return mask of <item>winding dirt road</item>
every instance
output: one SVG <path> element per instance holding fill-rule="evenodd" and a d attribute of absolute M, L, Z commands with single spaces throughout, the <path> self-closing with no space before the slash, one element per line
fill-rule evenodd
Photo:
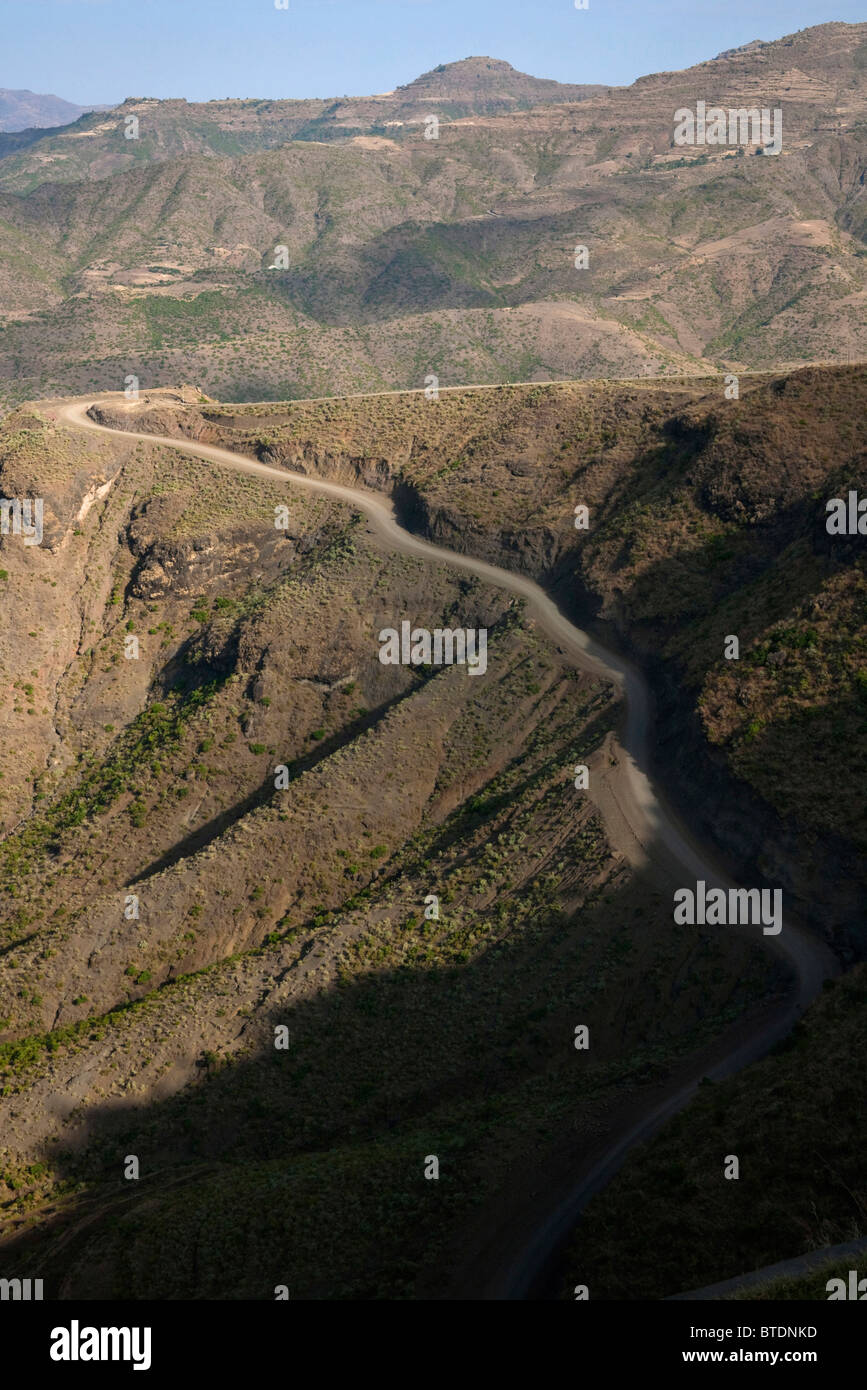
<path fill-rule="evenodd" d="M 193 457 L 343 500 L 366 515 L 375 534 L 394 550 L 459 569 L 526 599 L 529 615 L 576 667 L 614 682 L 626 699 L 625 725 L 607 744 L 615 759 L 604 757 L 592 765 L 590 795 L 602 815 L 610 843 L 636 867 L 648 863 L 672 885 L 686 887 L 700 879 L 724 889 L 735 885 L 717 863 L 713 850 L 696 842 L 655 790 L 648 773 L 651 724 L 649 690 L 641 674 L 629 661 L 609 650 L 569 621 L 536 582 L 471 556 L 459 554 L 416 537 L 397 524 L 393 504 L 381 494 L 293 473 L 215 446 L 99 425 L 86 414 L 94 402 L 128 406 L 122 394 L 51 404 L 57 422 L 71 427 L 172 448 Z M 672 1085 L 656 1104 L 615 1137 L 610 1136 L 605 1151 L 570 1180 L 568 1189 L 551 1193 L 551 1212 L 528 1236 L 516 1234 L 516 1245 L 501 1262 L 499 1271 L 476 1296 L 495 1299 L 527 1298 L 589 1199 L 609 1182 L 633 1147 L 645 1141 L 670 1117 L 687 1104 L 704 1076 L 722 1080 L 764 1055 L 791 1029 L 805 1006 L 818 994 L 825 979 L 839 972 L 839 965 L 824 943 L 788 919 L 777 936 L 763 937 L 759 927 L 725 927 L 755 937 L 792 967 L 797 985 L 788 1000 L 720 1057 Z"/>

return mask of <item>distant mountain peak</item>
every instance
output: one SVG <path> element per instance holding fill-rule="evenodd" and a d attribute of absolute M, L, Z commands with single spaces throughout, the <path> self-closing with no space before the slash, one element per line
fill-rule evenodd
<path fill-rule="evenodd" d="M 53 128 L 71 124 L 90 111 L 108 109 L 98 105 L 80 106 L 53 95 L 38 94 L 25 89 L 0 89 L 0 132 L 15 132 L 38 128 Z"/>
<path fill-rule="evenodd" d="M 421 85 L 429 86 L 434 79 L 438 79 L 466 81 L 507 77 L 526 78 L 526 74 L 520 72 L 505 60 L 495 59 L 485 56 L 470 56 L 464 59 L 439 64 L 407 84 L 403 84 L 397 90 L 406 91 Z"/>
<path fill-rule="evenodd" d="M 394 95 L 409 99 L 423 99 L 459 102 L 480 98 L 502 103 L 524 103 L 532 101 L 575 100 L 605 88 L 595 85 L 561 83 L 552 79 L 538 78 L 518 70 L 507 61 L 486 56 L 471 56 L 460 60 L 440 64 L 412 81 L 397 88 Z"/>

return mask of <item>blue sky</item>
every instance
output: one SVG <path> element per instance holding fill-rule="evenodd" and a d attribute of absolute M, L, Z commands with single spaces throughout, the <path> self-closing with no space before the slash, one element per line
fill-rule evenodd
<path fill-rule="evenodd" d="M 683 67 L 755 38 L 772 39 L 828 20 L 862 21 L 867 0 L 761 0 L 589 0 L 589 10 L 577 11 L 572 0 L 289 0 L 289 11 L 276 11 L 273 0 L 0 0 L 0 86 L 50 92 L 77 102 L 118 102 L 127 96 L 184 96 L 193 101 L 224 97 L 282 97 L 358 95 L 388 90 L 441 62 L 482 54 L 505 59 L 530 74 L 567 81 L 624 84 L 645 73 Z"/>

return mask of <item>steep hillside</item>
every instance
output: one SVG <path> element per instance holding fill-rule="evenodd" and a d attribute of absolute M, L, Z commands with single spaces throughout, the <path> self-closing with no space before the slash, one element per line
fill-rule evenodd
<path fill-rule="evenodd" d="M 566 607 L 611 629 L 654 673 L 659 704 L 661 777 L 678 788 L 690 815 L 741 865 L 784 888 L 796 906 L 846 954 L 863 956 L 867 803 L 864 796 L 864 556 L 856 538 L 831 538 L 826 529 L 826 500 L 867 488 L 863 419 L 867 373 L 853 368 L 743 378 L 740 400 L 726 400 L 724 382 L 575 384 L 442 393 L 436 402 L 417 395 L 255 407 L 178 406 L 175 398 L 145 397 L 137 406 L 99 406 L 98 416 L 112 424 L 225 444 L 247 454 L 340 481 L 360 480 L 393 492 L 409 525 L 452 548 L 523 568 L 553 587 Z M 573 512 L 578 502 L 590 507 L 587 535 L 575 531 Z M 725 659 L 725 638 L 739 636 L 739 660 Z M 804 781 L 804 747 L 810 748 L 809 781 Z"/>
<path fill-rule="evenodd" d="M 676 1076 L 776 1007 L 788 978 L 755 941 L 673 922 L 670 884 L 613 851 L 605 817 L 574 791 L 570 770 L 582 759 L 603 779 L 619 708 L 610 685 L 577 675 L 508 595 L 448 568 L 386 551 L 351 507 L 131 440 L 67 434 L 52 403 L 13 414 L 0 431 L 4 491 L 45 497 L 45 545 L 4 537 L 2 579 L 18 637 L 2 650 L 10 763 L 4 776 L 2 1038 L 3 1276 L 39 1274 L 57 1296 L 270 1298 L 277 1283 L 308 1297 L 443 1297 L 473 1287 L 519 1213 L 524 1221 L 612 1131 Z M 660 724 L 658 771 L 697 829 L 729 854 L 741 881 L 771 882 L 847 960 L 863 954 L 863 558 L 857 538 L 828 536 L 824 500 L 863 486 L 863 369 L 745 377 L 737 402 L 709 382 L 556 385 L 274 405 L 223 406 L 189 391 L 102 400 L 93 412 L 111 425 L 224 444 L 275 466 L 390 492 L 405 525 L 445 543 L 539 577 L 569 609 L 629 646 L 654 677 Z M 608 1296 L 661 1297 L 859 1233 L 857 1178 L 845 1165 L 860 1146 L 859 1107 L 838 1055 L 857 1055 L 858 972 L 808 1013 L 789 1047 L 721 1087 L 710 1125 L 701 1104 L 659 1137 L 666 1172 L 681 1171 L 667 1148 L 688 1134 L 690 1222 L 712 1222 L 716 1243 L 679 1242 L 636 1266 L 629 1233 L 655 1250 L 654 1223 L 670 1221 L 668 1187 L 638 1204 L 631 1183 L 646 1183 L 644 1150 L 589 1214 L 562 1274 Z M 382 666 L 375 634 L 410 611 L 415 622 L 489 627 L 490 673 L 478 684 L 461 671 Z M 789 1222 L 738 1222 L 710 1160 L 716 1133 L 725 1152 L 743 1155 L 745 1203 L 758 1188 L 785 1202 Z M 827 1125 L 823 1104 L 849 1118 L 810 1166 L 804 1145 Z M 593 1042 L 585 1061 L 572 1045 L 576 1022 L 587 1022 Z M 805 796 L 804 724 L 816 749 Z M 121 1176 L 130 1154 L 139 1158 L 141 1188 Z M 725 661 L 722 640 L 740 634 L 740 660 Z M 286 531 L 273 526 L 278 501 L 290 509 Z M 577 505 L 589 507 L 589 530 L 575 531 Z M 437 1184 L 423 1177 L 432 1157 L 442 1165 Z"/>
<path fill-rule="evenodd" d="M 12 160 L 0 143 L 0 157 L 7 155 L 6 165 L 0 164 L 0 184 L 25 191 L 44 181 L 100 179 L 140 163 L 169 159 L 188 154 L 223 156 L 270 149 L 292 140 L 334 141 L 362 134 L 422 125 L 430 102 L 443 119 L 499 114 L 545 104 L 582 101 L 609 92 L 603 85 L 574 85 L 530 77 L 503 61 L 482 57 L 444 64 L 387 94 L 335 99 L 233 99 L 200 103 L 130 97 L 107 116 L 80 121 L 75 130 L 40 132 L 39 148 Z M 139 122 L 138 140 L 128 140 L 125 135 L 130 117 Z M 0 126 L 0 130 L 24 129 L 16 125 Z M 85 114 L 77 107 L 71 121 Z M 61 120 L 43 123 L 61 125 Z"/>
<path fill-rule="evenodd" d="M 851 1063 L 867 1044 L 867 982 L 863 965 L 833 985 L 779 1051 L 737 1078 L 703 1087 L 701 1096 L 646 1146 L 635 1152 L 606 1191 L 591 1202 L 563 1259 L 560 1297 L 572 1299 L 575 1282 L 588 1283 L 593 1299 L 655 1299 L 706 1286 L 818 1249 L 867 1235 L 867 1203 L 863 1175 L 865 1072 Z M 827 1299 L 826 1281 L 864 1262 L 851 1258 L 839 1267 L 741 1292 L 740 1297 Z M 740 1158 L 737 1181 L 723 1178 L 726 1155 Z"/>
<path fill-rule="evenodd" d="M 187 103 L 136 101 L 0 158 L 1 396 L 9 403 L 54 393 L 118 389 L 130 372 L 148 387 L 191 378 L 222 399 L 285 398 L 424 385 L 431 374 L 445 384 L 606 376 L 671 375 L 854 359 L 867 355 L 865 202 L 867 83 L 867 26 L 834 23 L 677 73 L 648 76 L 628 88 L 543 99 L 535 82 L 490 59 L 465 60 L 369 103 Z M 765 106 L 783 111 L 780 154 L 760 157 L 756 144 L 691 147 L 674 144 L 674 112 L 699 100 L 733 109 Z M 436 139 L 425 139 L 431 101 L 443 97 Z M 464 95 L 472 112 L 449 115 L 447 95 Z M 485 109 L 491 91 L 503 92 L 503 108 Z M 123 138 L 135 118 L 138 139 Z"/>
<path fill-rule="evenodd" d="M 572 768 L 583 758 L 604 785 L 618 706 L 610 685 L 577 673 L 509 595 L 448 568 L 384 550 L 351 507 L 131 441 L 87 441 L 56 427 L 49 408 L 16 412 L 0 430 L 4 489 L 45 497 L 45 544 L 35 548 L 4 536 L 2 577 L 19 636 L 2 650 L 6 742 L 18 749 L 5 800 L 1 1073 L 2 1148 L 0 1263 L 4 1277 L 37 1266 L 51 1296 L 270 1298 L 282 1282 L 298 1297 L 440 1297 L 512 1211 L 534 1201 L 539 1171 L 566 1172 L 622 1111 L 664 1083 L 672 1070 L 773 1010 L 789 980 L 755 940 L 677 926 L 657 871 L 637 869 L 610 844 L 604 819 L 574 785 Z M 407 614 L 426 625 L 487 626 L 490 664 L 483 682 L 462 670 L 382 665 L 376 633 Z M 131 1154 L 140 1160 L 139 1186 L 121 1176 Z M 575 1027 L 590 1027 L 591 1050 L 575 1050 Z M 274 527 L 276 504 L 288 505 L 287 529 Z M 432 1156 L 442 1165 L 437 1183 L 423 1176 Z"/>

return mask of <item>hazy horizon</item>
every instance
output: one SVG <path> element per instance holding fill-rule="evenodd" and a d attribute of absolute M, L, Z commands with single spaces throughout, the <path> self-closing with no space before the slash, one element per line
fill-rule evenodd
<path fill-rule="evenodd" d="M 588 10 L 576 10 L 572 0 L 537 0 L 530 34 L 522 4 L 515 0 L 478 0 L 471 6 L 451 0 L 289 0 L 289 10 L 276 10 L 272 0 L 250 0 L 242 8 L 233 0 L 211 0 L 203 26 L 201 5 L 188 0 L 143 0 L 133 8 L 114 0 L 46 0 L 36 8 L 30 0 L 0 0 L 5 57 L 0 86 L 58 97 L 81 106 L 120 103 L 127 97 L 182 98 L 194 102 L 226 98 L 301 99 L 377 94 L 404 85 L 432 67 L 471 56 L 503 59 L 522 72 L 563 82 L 624 86 L 651 72 L 685 68 L 756 39 L 771 41 L 817 24 L 862 21 L 864 9 L 851 0 L 764 5 L 760 13 L 744 0 L 734 0 L 722 10 L 699 11 L 688 1 L 589 0 Z M 74 70 L 70 71 L 69 52 L 77 54 Z"/>

